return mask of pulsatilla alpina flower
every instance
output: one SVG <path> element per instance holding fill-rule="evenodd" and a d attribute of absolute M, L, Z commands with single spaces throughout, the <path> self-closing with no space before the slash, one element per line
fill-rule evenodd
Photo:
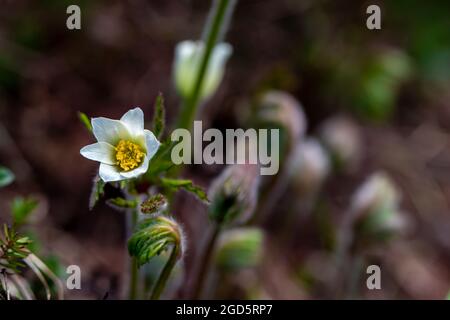
<path fill-rule="evenodd" d="M 144 116 L 143 111 L 139 108 L 135 108 L 124 114 L 120 120 L 114 120 L 102 117 L 91 119 L 93 133 L 98 142 L 84 147 L 80 151 L 81 155 L 91 160 L 100 162 L 99 175 L 104 182 L 118 181 L 137 177 L 147 171 L 150 159 L 154 156 L 160 145 L 160 143 L 151 131 L 144 129 Z"/>

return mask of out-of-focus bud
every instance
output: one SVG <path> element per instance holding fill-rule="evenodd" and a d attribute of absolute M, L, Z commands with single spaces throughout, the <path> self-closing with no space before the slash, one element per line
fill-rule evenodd
<path fill-rule="evenodd" d="M 128 250 L 130 255 L 136 258 L 139 266 L 140 266 L 146 263 L 155 256 L 172 247 L 178 259 L 182 258 L 184 250 L 184 239 L 183 232 L 180 226 L 176 221 L 169 217 L 160 215 L 156 215 L 146 219 L 140 223 L 136 232 L 131 237 L 128 242 Z"/>
<path fill-rule="evenodd" d="M 263 249 L 262 244 L 263 246 L 264 234 L 259 228 L 239 228 L 226 231 L 227 232 L 222 233 L 218 241 L 216 252 L 216 263 L 221 270 L 228 271 L 233 271 L 237 269 L 256 267 L 261 260 Z"/>
<path fill-rule="evenodd" d="M 209 217 L 219 225 L 231 223 L 244 223 L 250 218 L 254 211 L 257 201 L 259 182 L 259 169 L 258 165 L 246 164 L 236 164 L 228 167 L 224 171 L 212 184 L 209 193 L 209 198 L 211 202 L 209 209 Z"/>
<path fill-rule="evenodd" d="M 351 167 L 357 165 L 361 156 L 361 143 L 360 133 L 355 123 L 348 118 L 341 116 L 328 119 L 320 128 L 320 137 L 322 141 L 331 154 L 335 163 L 339 167 Z"/>
<path fill-rule="evenodd" d="M 290 172 L 292 186 L 301 194 L 308 194 L 315 193 L 320 187 L 330 171 L 330 165 L 328 155 L 319 141 L 313 138 L 309 138 L 297 144 L 291 165 L 290 166 L 291 174 Z"/>
<path fill-rule="evenodd" d="M 353 228 L 356 237 L 365 240 L 378 240 L 382 241 L 388 239 L 397 232 L 403 230 L 406 225 L 406 221 L 400 211 L 399 205 L 401 199 L 400 194 L 396 186 L 386 174 L 381 172 L 377 172 L 370 176 L 355 193 L 352 200 L 351 209 L 352 216 L 351 216 Z"/>
<path fill-rule="evenodd" d="M 161 194 L 156 194 L 143 201 L 141 205 L 141 212 L 144 214 L 151 214 L 160 213 L 167 209 L 168 205 L 167 204 L 167 199 Z"/>
<path fill-rule="evenodd" d="M 175 86 L 181 96 L 186 99 L 192 95 L 202 59 L 205 52 L 205 44 L 201 41 L 191 41 L 187 40 L 179 43 L 176 47 L 175 53 L 174 70 Z M 232 46 L 227 43 L 220 43 L 216 45 L 211 54 L 204 78 L 199 98 L 203 100 L 214 94 L 221 82 L 225 71 L 225 65 L 232 52 Z"/>
<path fill-rule="evenodd" d="M 300 137 L 306 132 L 307 122 L 302 105 L 290 94 L 282 91 L 274 91 L 276 90 L 265 93 L 258 102 L 256 118 L 257 118 L 258 126 L 269 128 L 278 128 L 285 132 L 284 141 L 283 145 L 287 147 L 293 147 Z"/>

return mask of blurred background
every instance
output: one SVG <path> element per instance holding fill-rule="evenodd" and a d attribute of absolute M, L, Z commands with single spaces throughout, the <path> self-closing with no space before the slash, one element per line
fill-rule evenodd
<path fill-rule="evenodd" d="M 233 54 L 228 63 L 224 80 L 218 92 L 202 106 L 198 117 L 210 127 L 221 128 L 249 127 L 258 113 L 252 108 L 266 99 L 279 100 L 288 137 L 292 130 L 302 141 L 288 141 L 293 146 L 279 166 L 283 176 L 264 182 L 256 211 L 264 212 L 254 224 L 265 231 L 261 255 L 254 264 L 231 270 L 218 262 L 218 285 L 208 289 L 207 298 L 325 299 L 330 298 L 444 299 L 450 287 L 450 3 L 446 1 L 418 1 L 247 0 L 238 2 L 226 41 L 233 45 Z M 56 273 L 65 278 L 65 266 L 76 264 L 82 269 L 82 290 L 66 291 L 67 298 L 100 299 L 107 293 L 110 299 L 120 299 L 127 257 L 124 215 L 101 203 L 89 212 L 88 203 L 97 164 L 80 157 L 79 149 L 94 140 L 78 119 L 77 111 L 93 116 L 118 118 L 131 107 L 140 106 L 150 121 L 157 92 L 164 94 L 169 124 L 173 124 L 180 102 L 173 87 L 172 68 L 175 45 L 182 40 L 199 38 L 210 6 L 209 1 L 128 0 L 124 1 L 2 0 L 0 12 L 0 164 L 12 169 L 17 181 L 0 192 L 0 221 L 8 222 L 11 202 L 18 197 L 31 197 L 39 202 L 26 232 L 35 240 L 36 248 Z M 187 193 L 179 193 L 173 213 L 184 225 L 188 241 L 185 269 L 188 274 L 196 254 L 194 245 L 203 235 L 208 223 L 205 206 Z M 206 189 L 224 167 L 220 166 L 194 165 L 185 167 L 184 175 Z M 376 222 L 376 233 L 363 220 L 374 205 L 386 199 L 397 220 Z M 66 29 L 66 7 L 72 4 L 80 5 L 82 15 L 82 30 Z M 382 15 L 382 30 L 368 30 L 366 9 L 369 4 L 379 4 Z M 366 267 L 372 263 L 381 267 L 381 290 L 368 290 L 366 286 Z M 345 238 L 359 239 L 346 254 L 340 254 Z M 170 297 L 182 297 L 183 284 L 174 282 Z M 267 186 L 281 180 L 283 187 L 278 194 Z"/>

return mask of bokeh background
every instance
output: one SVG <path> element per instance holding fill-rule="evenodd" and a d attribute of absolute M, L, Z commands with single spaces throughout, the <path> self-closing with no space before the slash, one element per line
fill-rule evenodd
<path fill-rule="evenodd" d="M 290 185 L 276 202 L 262 227 L 266 234 L 260 265 L 223 276 L 219 290 L 210 290 L 208 298 L 239 298 L 312 299 L 334 298 L 443 299 L 450 288 L 450 11 L 449 1 L 418 1 L 247 0 L 239 1 L 226 39 L 234 48 L 223 83 L 215 96 L 202 106 L 198 118 L 213 128 L 239 128 L 249 116 L 248 105 L 267 90 L 275 89 L 289 92 L 300 102 L 307 120 L 306 135 L 320 137 L 325 124 L 337 121 L 344 136 L 342 148 L 350 154 L 347 162 L 333 171 L 321 185 L 313 204 L 305 206 L 302 191 Z M 78 119 L 78 110 L 92 116 L 118 118 L 131 107 L 140 106 L 150 120 L 158 91 L 164 94 L 169 122 L 177 115 L 180 102 L 173 87 L 172 72 L 175 45 L 181 40 L 199 38 L 210 5 L 209 1 L 128 0 L 124 1 L 0 0 L 0 163 L 15 172 L 16 182 L 0 192 L 0 219 L 7 222 L 10 203 L 16 196 L 32 196 L 40 202 L 30 229 L 42 254 L 63 278 L 65 265 L 78 264 L 82 271 L 82 290 L 67 291 L 67 298 L 100 299 L 107 293 L 111 299 L 120 299 L 127 257 L 124 215 L 101 203 L 89 212 L 88 201 L 97 164 L 79 156 L 79 148 L 94 141 Z M 408 221 L 408 229 L 392 240 L 364 253 L 365 264 L 378 264 L 382 271 L 382 290 L 367 290 L 365 269 L 334 270 L 332 261 L 340 226 L 351 205 L 353 195 L 369 175 L 380 170 L 389 175 L 401 192 L 401 209 Z M 205 206 L 187 194 L 179 193 L 174 214 L 184 224 L 189 242 L 185 266 L 188 271 L 196 254 L 195 246 L 208 226 Z M 206 189 L 223 168 L 197 165 L 185 168 L 184 175 Z M 71 31 L 66 28 L 66 7 L 77 3 L 82 9 L 82 30 Z M 382 9 L 382 30 L 366 29 L 366 7 L 377 3 Z M 358 279 L 350 291 L 339 292 L 337 282 L 354 276 Z M 174 288 L 172 297 L 182 297 L 182 289 Z"/>

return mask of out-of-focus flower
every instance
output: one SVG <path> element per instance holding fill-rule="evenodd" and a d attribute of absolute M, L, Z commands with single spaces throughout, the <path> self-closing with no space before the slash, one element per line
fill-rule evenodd
<path fill-rule="evenodd" d="M 220 237 L 217 245 L 216 262 L 219 268 L 223 270 L 233 271 L 237 269 L 253 267 L 257 266 L 261 260 L 262 254 L 264 235 L 260 229 L 256 228 L 239 228 L 226 231 Z"/>
<path fill-rule="evenodd" d="M 320 127 L 320 137 L 324 144 L 329 150 L 331 154 L 339 166 L 350 167 L 357 164 L 361 155 L 361 142 L 360 133 L 356 125 L 349 118 L 338 116 L 328 120 Z"/>
<path fill-rule="evenodd" d="M 235 222 L 244 223 L 250 218 L 254 211 L 257 201 L 259 182 L 259 168 L 257 165 L 245 164 L 235 164 L 225 169 L 223 173 L 213 182 L 209 192 L 209 198 L 211 202 L 209 209 L 210 218 L 218 224 Z"/>
<path fill-rule="evenodd" d="M 192 95 L 202 59 L 205 52 L 205 44 L 201 41 L 193 41 L 187 40 L 179 43 L 176 47 L 174 65 L 174 77 L 176 88 L 181 96 L 186 99 Z M 225 71 L 225 65 L 232 52 L 232 46 L 227 43 L 219 43 L 214 48 L 210 57 L 200 92 L 200 100 L 204 100 L 214 94 L 221 82 Z"/>
<path fill-rule="evenodd" d="M 302 194 L 313 192 L 316 192 L 320 187 L 330 171 L 330 165 L 328 155 L 320 143 L 320 142 L 313 138 L 308 138 L 297 145 L 290 169 L 291 171 L 290 175 L 292 180 L 292 185 Z"/>
<path fill-rule="evenodd" d="M 383 240 L 392 235 L 397 231 L 404 229 L 406 221 L 400 211 L 400 194 L 396 186 L 386 174 L 381 172 L 377 172 L 370 176 L 355 193 L 353 197 L 351 207 L 353 225 L 357 236 L 367 236 Z"/>
<path fill-rule="evenodd" d="M 137 177 L 146 172 L 151 158 L 155 155 L 160 145 L 160 143 L 151 131 L 144 129 L 144 116 L 143 112 L 140 108 L 136 108 L 129 111 L 122 116 L 120 120 L 114 120 L 102 117 L 92 119 L 91 121 L 94 135 L 98 142 L 84 147 L 80 150 L 80 154 L 88 159 L 100 162 L 99 175 L 104 182 L 118 181 Z"/>
<path fill-rule="evenodd" d="M 256 117 L 259 124 L 265 127 L 273 127 L 283 129 L 287 134 L 287 143 L 291 146 L 293 146 L 301 136 L 305 133 L 307 126 L 306 116 L 300 103 L 290 94 L 282 91 L 274 91 L 276 90 L 265 93 L 260 99 L 257 111 Z"/>

